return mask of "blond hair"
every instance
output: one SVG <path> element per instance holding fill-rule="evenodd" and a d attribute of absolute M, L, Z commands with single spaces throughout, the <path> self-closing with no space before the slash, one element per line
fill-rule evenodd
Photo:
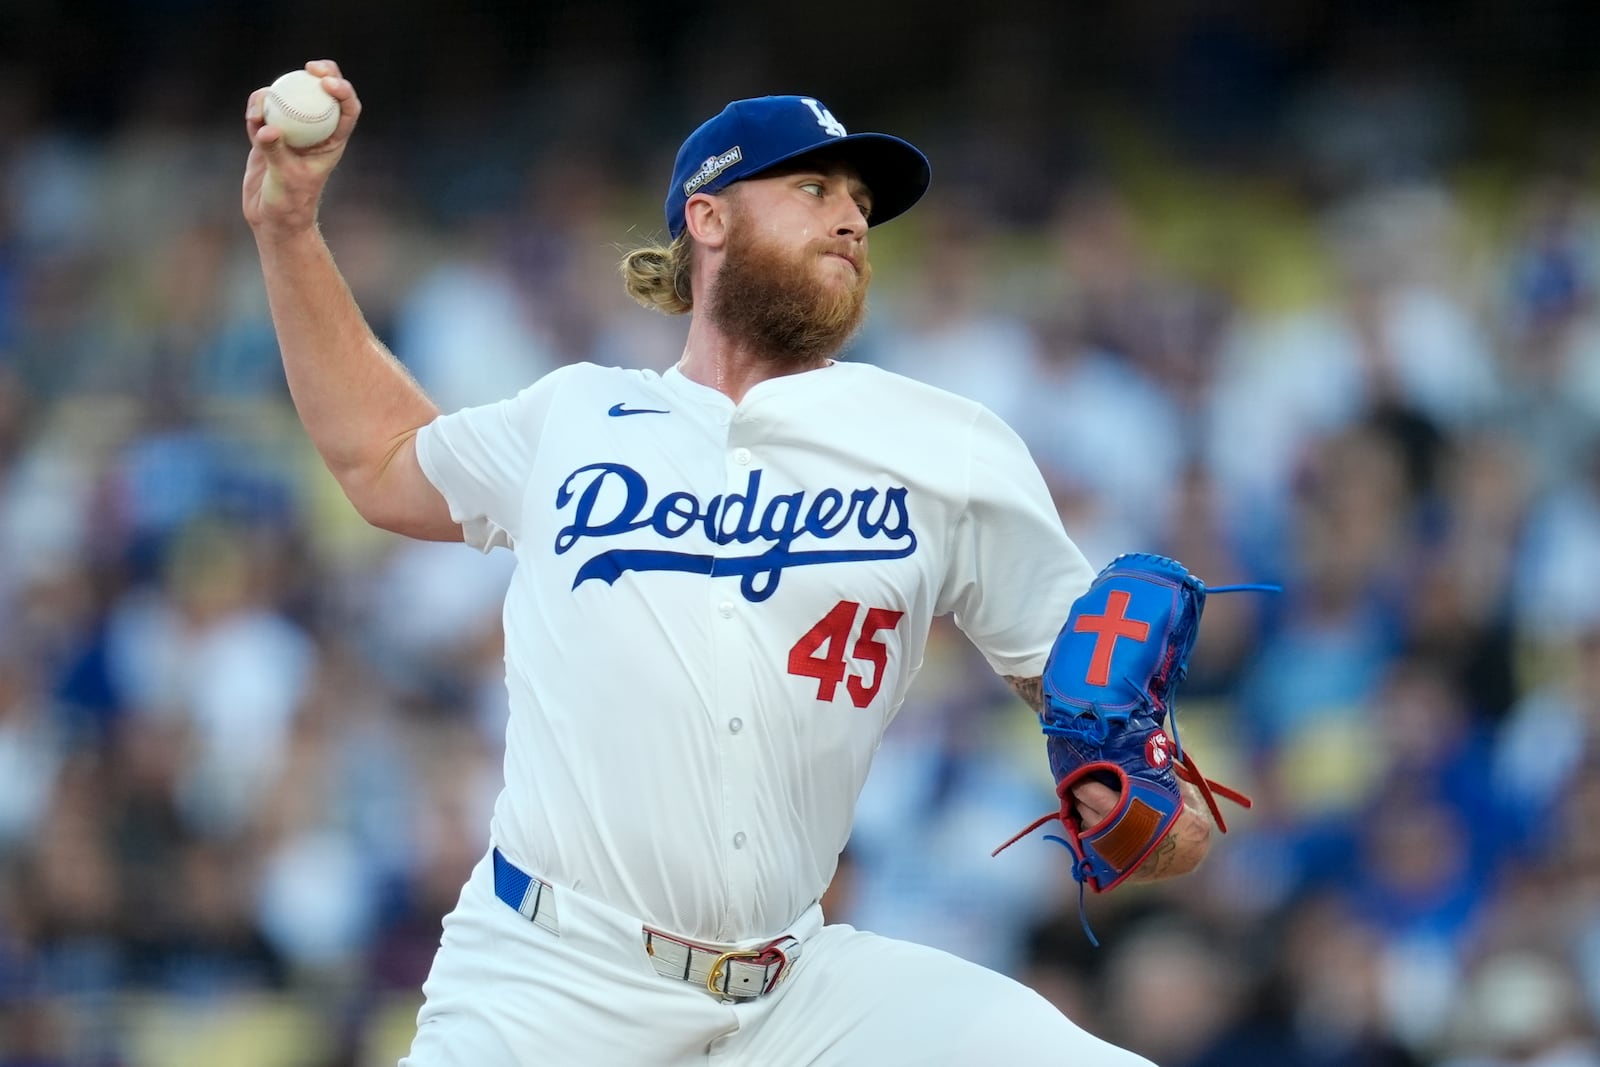
<path fill-rule="evenodd" d="M 671 315 L 685 314 L 693 309 L 691 284 L 692 242 L 686 231 L 668 246 L 652 245 L 637 248 L 625 253 L 619 266 L 627 293 L 642 306 Z"/>

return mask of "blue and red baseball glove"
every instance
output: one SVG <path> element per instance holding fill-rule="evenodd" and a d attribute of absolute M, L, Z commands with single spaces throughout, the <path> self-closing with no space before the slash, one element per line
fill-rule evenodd
<path fill-rule="evenodd" d="M 1252 802 L 1244 795 L 1205 778 L 1178 743 L 1173 699 L 1185 673 L 1208 591 L 1204 583 L 1171 558 L 1147 554 L 1125 554 L 1108 564 L 1073 606 L 1047 660 L 1042 679 L 1044 704 L 1041 720 L 1061 808 L 1044 816 L 996 849 L 996 853 L 1052 820 L 1060 820 L 1066 839 L 1051 837 L 1069 848 L 1074 857 L 1073 877 L 1096 892 L 1108 892 L 1136 870 L 1175 826 L 1184 808 L 1178 779 L 1192 783 L 1204 799 L 1219 831 L 1226 831 L 1216 794 L 1248 808 Z M 1098 780 L 1121 793 L 1116 807 L 1095 826 L 1082 826 L 1071 790 L 1086 779 Z M 1276 590 L 1274 586 L 1229 586 L 1209 591 Z"/>

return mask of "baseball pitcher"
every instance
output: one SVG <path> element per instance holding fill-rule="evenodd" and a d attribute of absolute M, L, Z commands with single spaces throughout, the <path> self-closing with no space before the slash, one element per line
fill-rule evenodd
<path fill-rule="evenodd" d="M 824 922 L 818 902 L 834 873 L 873 754 L 920 667 L 932 619 L 948 612 L 997 672 L 1040 713 L 1062 798 L 1058 818 L 1075 876 L 1092 890 L 1186 873 L 1203 859 L 1213 824 L 1198 778 L 1162 728 L 1204 590 L 1172 562 L 1144 556 L 1096 576 L 1066 533 L 1039 472 L 1017 435 L 979 404 L 836 355 L 862 320 L 870 278 L 869 229 L 912 208 L 931 180 L 926 157 L 904 139 L 848 130 L 817 98 L 779 95 L 733 102 L 690 134 L 679 150 L 664 202 L 669 245 L 630 252 L 621 265 L 627 291 L 648 308 L 692 317 L 682 358 L 666 373 L 578 364 L 561 368 L 499 403 L 442 415 L 367 327 L 317 230 L 317 204 L 360 116 L 357 94 L 332 61 L 307 64 L 342 109 L 332 137 L 295 149 L 262 116 L 262 90 L 248 101 L 243 211 L 254 232 L 291 395 L 306 430 L 354 506 L 369 523 L 405 535 L 513 551 L 518 563 L 503 611 L 510 710 L 503 783 L 480 861 L 445 923 L 409 1057 L 411 1067 L 1041 1063 L 1123 1067 L 1147 1062 L 1092 1037 L 1020 983 L 939 951 Z"/>

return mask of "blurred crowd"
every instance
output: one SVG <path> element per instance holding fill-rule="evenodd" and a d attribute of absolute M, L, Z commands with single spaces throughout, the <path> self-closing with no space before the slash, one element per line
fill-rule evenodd
<path fill-rule="evenodd" d="M 877 760 L 827 908 L 831 919 L 945 947 L 1028 981 L 1086 1027 L 1167 1067 L 1595 1067 L 1600 1061 L 1600 194 L 1584 132 L 1551 121 L 1529 152 L 1494 155 L 1481 100 L 1387 36 L 1348 31 L 1304 69 L 1310 30 L 1234 3 L 1192 3 L 1178 28 L 1127 54 L 1169 75 L 1142 103 L 1055 111 L 1054 56 L 1024 20 L 973 33 L 951 74 L 970 101 L 871 92 L 840 74 L 844 103 L 814 88 L 847 123 L 905 128 L 935 159 L 935 189 L 918 211 L 874 234 L 873 313 L 849 354 L 981 400 L 1018 429 L 1048 477 L 1068 530 L 1096 566 L 1127 549 L 1174 554 L 1208 582 L 1277 581 L 1283 595 L 1214 598 L 1180 699 L 1180 738 L 1208 774 L 1255 797 L 1195 876 L 1087 899 L 1088 943 L 1065 853 L 1036 836 L 991 860 L 989 850 L 1054 803 L 1036 723 L 946 620 Z M 500 774 L 505 711 L 499 607 L 511 557 L 398 540 L 363 527 L 319 464 L 289 406 L 249 234 L 237 214 L 244 94 L 309 55 L 295 52 L 238 80 L 168 78 L 149 70 L 120 109 L 52 99 L 43 65 L 0 65 L 0 699 L 0 1066 L 189 1063 L 151 1051 L 152 1011 L 199 1018 L 233 1002 L 298 1004 L 293 1021 L 239 1023 L 259 1063 L 271 1028 L 283 1064 L 366 1064 L 394 1051 L 372 1035 L 395 1003 L 401 1044 L 446 911 L 482 850 Z M 345 63 L 370 110 L 324 207 L 324 231 L 371 324 L 445 409 L 494 400 L 575 359 L 664 370 L 679 357 L 684 324 L 633 307 L 614 272 L 621 249 L 659 232 L 660 194 L 678 138 L 729 96 L 789 89 L 752 80 L 778 50 L 767 29 L 734 20 L 708 58 L 681 41 L 673 55 L 707 76 L 648 107 L 648 135 L 627 158 L 582 122 L 608 123 L 651 71 L 626 33 L 611 57 L 518 83 L 501 48 L 497 82 L 456 87 L 473 119 L 383 117 L 398 80 Z M 444 49 L 487 43 L 495 23 L 481 12 Z M 173 23 L 201 10 L 172 0 L 152 8 Z M 604 18 L 568 21 L 576 41 Z"/>

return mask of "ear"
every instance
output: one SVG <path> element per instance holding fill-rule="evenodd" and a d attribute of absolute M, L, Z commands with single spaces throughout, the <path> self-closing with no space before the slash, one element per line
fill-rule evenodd
<path fill-rule="evenodd" d="M 713 194 L 697 193 L 686 202 L 685 209 L 686 230 L 696 242 L 709 248 L 719 248 L 725 243 L 731 206 L 729 198 Z"/>

